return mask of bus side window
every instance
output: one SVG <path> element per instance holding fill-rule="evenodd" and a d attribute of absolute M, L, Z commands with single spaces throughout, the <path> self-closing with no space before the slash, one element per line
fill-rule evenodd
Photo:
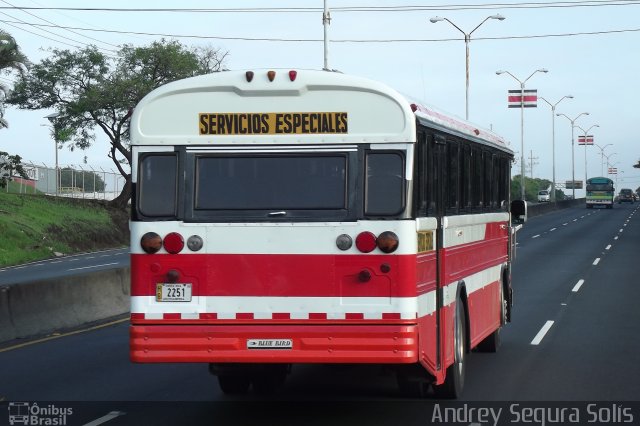
<path fill-rule="evenodd" d="M 138 182 L 138 209 L 142 215 L 152 217 L 167 217 L 176 215 L 177 181 L 177 158 L 176 154 L 166 154 L 152 154 L 143 156 L 140 160 Z"/>
<path fill-rule="evenodd" d="M 490 211 L 492 208 L 492 181 L 493 177 L 492 168 L 492 153 L 486 150 L 483 150 L 482 153 L 484 169 L 483 202 L 483 211 Z"/>
<path fill-rule="evenodd" d="M 472 176 L 472 165 L 471 148 L 468 143 L 464 143 L 462 153 L 462 166 L 460 172 L 461 189 L 460 194 L 460 210 L 466 212 L 471 212 L 472 206 L 471 194 Z"/>
<path fill-rule="evenodd" d="M 418 132 L 417 137 L 417 141 L 415 149 L 414 185 L 414 199 L 415 217 L 425 217 L 427 214 L 428 192 L 427 185 L 427 175 L 428 171 L 427 162 L 427 155 L 426 136 L 424 132 Z"/>
<path fill-rule="evenodd" d="M 446 143 L 447 151 L 447 174 L 445 195 L 447 198 L 447 214 L 458 214 L 459 200 L 459 179 L 460 175 L 459 156 L 459 144 L 457 140 L 447 139 Z"/>
<path fill-rule="evenodd" d="M 471 194 L 472 200 L 472 206 L 475 212 L 481 211 L 483 207 L 483 181 L 484 177 L 483 172 L 482 153 L 479 147 L 472 147 L 472 190 Z"/>

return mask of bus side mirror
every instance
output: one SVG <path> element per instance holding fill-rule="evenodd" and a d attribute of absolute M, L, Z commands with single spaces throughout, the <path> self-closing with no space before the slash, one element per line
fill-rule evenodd
<path fill-rule="evenodd" d="M 510 208 L 512 223 L 515 224 L 524 224 L 527 219 L 527 204 L 525 200 L 515 200 L 511 202 Z"/>

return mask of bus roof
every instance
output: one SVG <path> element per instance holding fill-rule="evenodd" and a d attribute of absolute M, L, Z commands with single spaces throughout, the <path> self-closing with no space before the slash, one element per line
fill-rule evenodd
<path fill-rule="evenodd" d="M 431 107 L 418 104 L 385 85 L 376 81 L 332 71 L 275 69 L 248 71 L 226 71 L 175 81 L 152 91 L 136 107 L 131 119 L 131 145 L 183 145 L 308 144 L 329 143 L 334 144 L 416 142 L 416 120 L 425 125 L 510 152 L 506 141 L 494 133 Z"/>
<path fill-rule="evenodd" d="M 613 180 L 609 179 L 611 178 L 603 177 L 595 177 L 587 179 L 587 183 L 590 184 L 604 184 L 613 183 Z"/>

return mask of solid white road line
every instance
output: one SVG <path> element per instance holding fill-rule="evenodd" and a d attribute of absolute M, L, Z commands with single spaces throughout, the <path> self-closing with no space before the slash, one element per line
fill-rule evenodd
<path fill-rule="evenodd" d="M 584 283 L 584 280 L 582 279 L 580 279 L 577 283 L 572 290 L 572 292 L 578 292 L 580 288 Z"/>
<path fill-rule="evenodd" d="M 96 265 L 91 266 L 74 268 L 68 269 L 68 271 L 80 270 L 87 269 L 96 268 L 104 266 L 118 265 L 118 262 L 114 262 L 112 263 Z"/>
<path fill-rule="evenodd" d="M 545 324 L 531 342 L 531 345 L 537 345 L 540 343 L 554 323 L 554 321 L 547 321 Z"/>

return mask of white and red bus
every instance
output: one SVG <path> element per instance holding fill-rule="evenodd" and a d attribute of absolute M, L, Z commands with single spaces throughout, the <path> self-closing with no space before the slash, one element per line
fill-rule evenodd
<path fill-rule="evenodd" d="M 208 363 L 224 393 L 269 392 L 282 383 L 293 365 L 307 363 L 382 364 L 395 369 L 402 392 L 422 396 L 431 384 L 439 397 L 457 397 L 463 388 L 466 356 L 471 349 L 497 350 L 500 328 L 510 320 L 511 296 L 510 270 L 512 238 L 509 205 L 510 167 L 514 154 L 499 135 L 410 100 L 381 83 L 336 72 L 300 70 L 229 71 L 177 81 L 154 90 L 136 106 L 131 123 L 133 198 L 131 224 L 131 306 L 130 357 L 136 363 Z"/>

